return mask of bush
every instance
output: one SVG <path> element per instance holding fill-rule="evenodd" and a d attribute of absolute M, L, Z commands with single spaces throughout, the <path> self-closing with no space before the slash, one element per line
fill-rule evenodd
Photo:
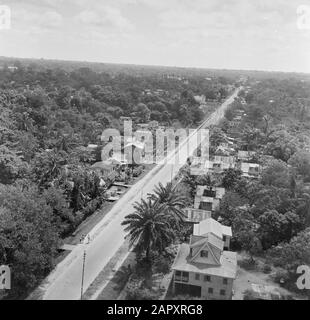
<path fill-rule="evenodd" d="M 133 177 L 137 177 L 140 176 L 141 173 L 142 175 L 143 169 L 142 167 L 138 167 L 134 169 L 133 172 Z"/>
<path fill-rule="evenodd" d="M 94 199 L 89 201 L 83 210 L 83 213 L 84 217 L 87 217 L 93 214 L 96 210 L 100 208 L 103 203 L 103 199 L 100 197 L 98 197 Z"/>
<path fill-rule="evenodd" d="M 265 264 L 263 268 L 263 272 L 266 274 L 269 274 L 272 270 L 271 266 L 267 264 Z"/>
<path fill-rule="evenodd" d="M 253 270 L 257 268 L 257 262 L 255 260 L 251 259 L 245 259 L 241 261 L 240 260 L 239 265 L 240 267 L 246 270 Z"/>
<path fill-rule="evenodd" d="M 156 294 L 151 290 L 147 288 L 140 288 L 140 281 L 134 281 L 128 286 L 127 291 L 126 300 L 155 300 L 158 298 Z"/>
<path fill-rule="evenodd" d="M 255 300 L 254 294 L 252 290 L 251 289 L 247 289 L 243 294 L 244 294 L 243 299 L 244 300 Z"/>
<path fill-rule="evenodd" d="M 274 276 L 274 281 L 282 285 L 283 283 L 291 281 L 290 280 L 290 276 L 289 272 L 283 269 L 279 269 Z"/>

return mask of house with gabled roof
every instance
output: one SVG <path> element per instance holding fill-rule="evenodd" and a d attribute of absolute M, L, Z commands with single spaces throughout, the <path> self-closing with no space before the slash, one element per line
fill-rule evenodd
<path fill-rule="evenodd" d="M 172 267 L 173 273 L 173 295 L 186 294 L 207 299 L 228 300 L 232 298 L 232 294 L 233 282 L 236 277 L 237 269 L 237 257 L 235 252 L 228 251 L 224 251 L 224 241 L 212 232 L 216 231 L 206 232 L 205 234 L 203 230 L 202 234 L 192 234 L 189 244 L 185 243 L 180 245 L 179 250 Z"/>
<path fill-rule="evenodd" d="M 208 234 L 212 234 L 223 241 L 224 243 L 224 250 L 228 250 L 230 246 L 230 241 L 232 236 L 232 232 L 231 227 L 230 227 L 223 225 L 214 219 L 210 217 L 206 219 L 201 221 L 197 224 L 194 225 L 193 234 L 193 235 L 202 236 L 207 236 Z"/>

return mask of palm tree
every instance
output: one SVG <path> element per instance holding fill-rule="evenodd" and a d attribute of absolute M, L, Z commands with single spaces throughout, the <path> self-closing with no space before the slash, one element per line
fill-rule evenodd
<path fill-rule="evenodd" d="M 155 189 L 153 194 L 149 196 L 149 199 L 154 200 L 152 201 L 157 202 L 160 204 L 164 204 L 166 208 L 166 212 L 177 224 L 178 227 L 180 223 L 184 221 L 185 216 L 182 210 L 186 205 L 187 201 L 186 197 L 183 196 L 177 193 L 176 188 L 170 181 L 165 187 L 160 183 Z"/>
<path fill-rule="evenodd" d="M 123 220 L 122 225 L 126 226 L 125 231 L 129 233 L 125 237 L 129 237 L 131 246 L 136 246 L 146 252 L 146 260 L 150 262 L 150 254 L 151 250 L 157 250 L 162 251 L 174 238 L 174 232 L 169 219 L 167 219 L 165 204 L 161 204 L 158 202 L 153 202 L 150 198 L 146 201 L 142 199 L 140 203 L 136 202 L 134 205 L 135 212 L 126 216 L 124 222 Z"/>

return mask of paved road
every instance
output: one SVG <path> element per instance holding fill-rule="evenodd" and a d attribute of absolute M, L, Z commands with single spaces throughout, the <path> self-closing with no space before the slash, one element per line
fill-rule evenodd
<path fill-rule="evenodd" d="M 147 193 L 151 193 L 156 185 L 160 182 L 164 185 L 171 180 L 171 177 L 176 175 L 178 171 L 185 163 L 189 154 L 192 154 L 197 147 L 198 139 L 198 130 L 217 123 L 223 117 L 225 110 L 238 94 L 239 89 L 237 89 L 200 127 L 192 132 L 184 142 L 180 144 L 178 152 L 178 164 L 171 165 L 171 161 L 160 163 L 153 169 L 142 179 L 135 184 L 114 206 L 109 212 L 93 229 L 89 234 L 91 241 L 87 244 L 78 245 L 62 262 L 57 265 L 55 269 L 47 278 L 41 288 L 44 292 L 43 299 L 48 299 L 75 300 L 80 299 L 82 266 L 83 262 L 83 254 L 85 247 L 87 253 L 86 257 L 84 281 L 84 292 L 86 290 L 124 242 L 125 233 L 121 224 L 125 216 L 133 211 L 132 206 L 134 202 L 146 197 Z M 173 159 L 175 152 L 172 152 L 167 158 Z"/>

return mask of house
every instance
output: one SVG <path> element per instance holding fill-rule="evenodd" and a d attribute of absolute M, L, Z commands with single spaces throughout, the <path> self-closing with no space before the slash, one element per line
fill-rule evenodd
<path fill-rule="evenodd" d="M 227 156 L 223 156 L 215 155 L 212 160 L 213 161 L 209 161 L 208 166 L 208 170 L 214 173 L 221 173 L 224 171 L 229 169 L 230 168 L 234 168 L 235 166 L 235 164 L 234 157 Z"/>
<path fill-rule="evenodd" d="M 178 253 L 172 266 L 173 276 L 172 290 L 174 295 L 186 294 L 210 300 L 214 299 L 219 300 L 228 300 L 232 298 L 233 286 L 233 282 L 236 277 L 237 269 L 237 257 L 235 252 L 227 251 L 223 251 L 224 242 L 212 233 L 205 235 L 192 235 L 189 244 L 184 243 L 180 245 Z"/>
<path fill-rule="evenodd" d="M 211 218 L 211 211 L 201 210 L 203 209 L 187 208 L 183 209 L 183 210 L 186 217 L 185 220 L 188 222 L 195 223 L 199 223 L 199 222 L 208 218 Z"/>
<path fill-rule="evenodd" d="M 242 176 L 248 178 L 258 178 L 260 174 L 261 170 L 261 168 L 259 164 L 255 163 L 250 163 L 242 162 L 240 168 L 242 172 Z"/>
<path fill-rule="evenodd" d="M 250 161 L 256 154 L 256 152 L 254 151 L 245 151 L 239 150 L 237 156 L 238 160 L 243 161 Z"/>
<path fill-rule="evenodd" d="M 208 211 L 213 211 L 219 208 L 220 201 L 224 195 L 225 193 L 225 188 L 219 187 L 211 188 L 213 187 L 203 186 L 199 186 L 198 184 L 197 188 L 194 203 L 194 208 L 196 209 L 200 209 Z"/>
<path fill-rule="evenodd" d="M 109 158 L 109 159 L 102 161 L 97 162 L 95 163 L 91 166 L 91 170 L 93 170 L 99 173 L 101 179 L 102 178 L 105 182 L 108 180 L 112 182 L 118 174 L 118 170 L 120 167 L 121 163 L 115 159 Z"/>
<path fill-rule="evenodd" d="M 227 156 L 215 155 L 212 157 L 212 161 L 215 162 L 221 162 L 227 164 L 234 165 L 235 163 L 235 157 L 233 156 Z"/>
<path fill-rule="evenodd" d="M 224 244 L 224 250 L 228 250 L 230 246 L 230 241 L 232 236 L 232 232 L 231 227 L 225 226 L 220 223 L 212 218 L 210 217 L 206 219 L 205 219 L 194 225 L 194 227 L 193 234 L 199 236 L 206 236 L 210 233 L 211 233 L 220 239 L 223 240 Z"/>

